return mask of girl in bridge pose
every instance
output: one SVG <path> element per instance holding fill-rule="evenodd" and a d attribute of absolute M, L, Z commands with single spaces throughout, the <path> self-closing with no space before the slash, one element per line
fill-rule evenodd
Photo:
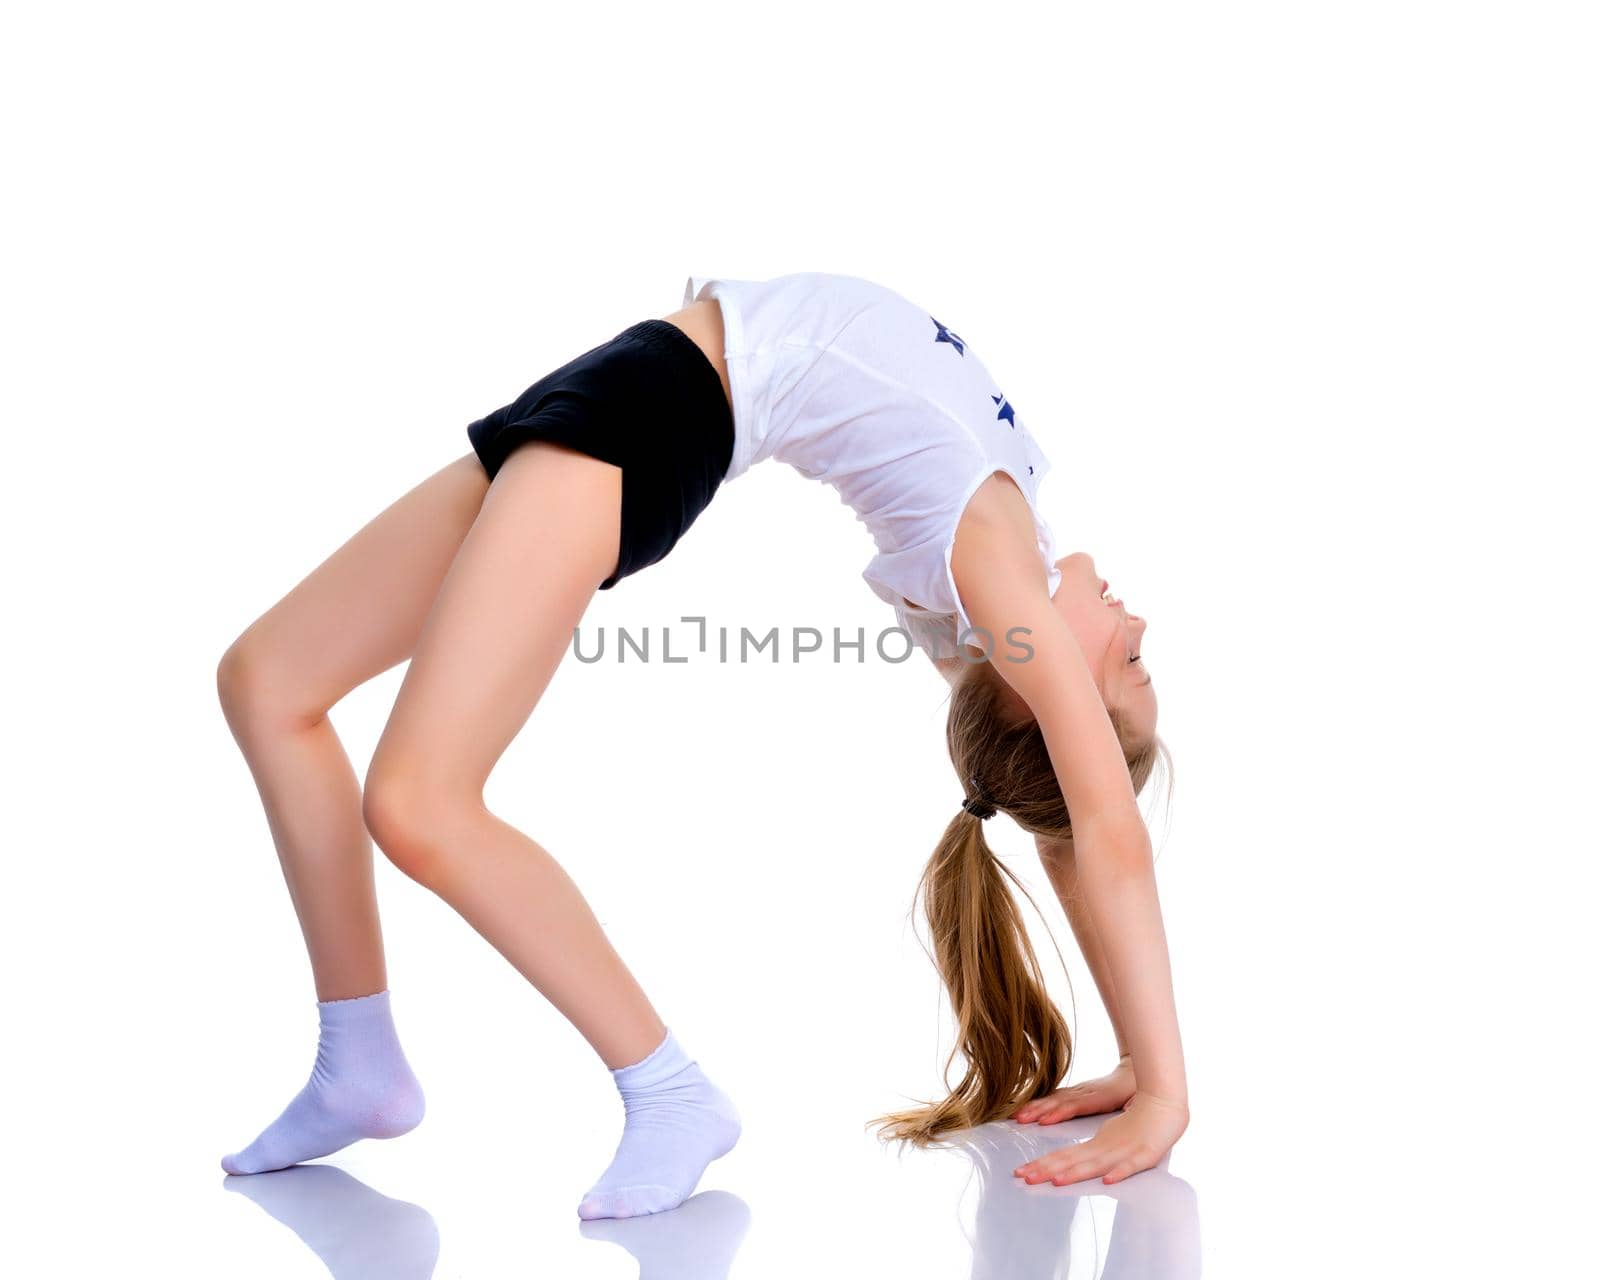
<path fill-rule="evenodd" d="M 946 736 L 960 790 L 920 885 L 966 1071 L 944 1100 L 881 1118 L 884 1133 L 919 1144 L 998 1117 L 1045 1124 L 1088 1112 L 1118 1111 L 1091 1140 L 1035 1159 L 1016 1170 L 1026 1181 L 1116 1180 L 1156 1164 L 1187 1127 L 1186 1083 L 1149 838 L 1136 800 L 1159 753 L 1155 695 L 1139 651 L 1146 623 L 1124 607 L 1083 552 L 1059 556 L 1035 495 L 1050 463 L 990 372 L 958 331 L 890 289 L 856 277 L 809 272 L 763 281 L 690 278 L 679 310 L 637 323 L 563 365 L 466 429 L 471 450 L 403 494 L 241 633 L 218 664 L 221 705 L 256 782 L 313 967 L 321 1027 L 312 1077 L 271 1125 L 222 1164 L 232 1174 L 273 1170 L 415 1127 L 425 1104 L 392 1022 L 373 878 L 372 845 L 452 906 L 574 1024 L 615 1078 L 625 1110 L 615 1157 L 577 1204 L 583 1218 L 626 1217 L 674 1208 L 740 1136 L 736 1107 L 672 1034 L 553 855 L 484 807 L 484 782 L 545 691 L 592 596 L 667 556 L 722 485 L 767 458 L 834 486 L 867 527 L 878 549 L 863 575 L 952 686 Z M 982 821 L 1001 811 L 1031 832 L 1111 1017 L 1122 1060 L 1101 1079 L 1061 1090 L 1072 1050 L 1065 1020 L 1050 1000 L 1003 867 L 984 840 Z M 359 783 L 326 714 L 353 687 L 409 658 L 409 666 L 364 780 Z"/>

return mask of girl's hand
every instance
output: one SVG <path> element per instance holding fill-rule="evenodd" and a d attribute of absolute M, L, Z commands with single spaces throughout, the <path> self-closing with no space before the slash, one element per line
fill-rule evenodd
<path fill-rule="evenodd" d="M 1062 1089 L 1024 1104 L 1011 1117 L 1019 1123 L 1055 1124 L 1074 1117 L 1115 1111 L 1123 1107 L 1134 1095 L 1136 1086 L 1131 1056 L 1124 1056 L 1114 1070 L 1103 1077 Z"/>
<path fill-rule="evenodd" d="M 1047 1181 L 1062 1186 L 1100 1175 L 1108 1185 L 1155 1166 L 1183 1133 L 1188 1123 L 1187 1105 L 1136 1091 L 1122 1112 L 1105 1121 L 1093 1138 L 1046 1154 L 1013 1170 L 1030 1185 Z"/>

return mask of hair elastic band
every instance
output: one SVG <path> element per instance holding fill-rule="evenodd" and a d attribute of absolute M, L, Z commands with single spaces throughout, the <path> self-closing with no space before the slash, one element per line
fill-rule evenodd
<path fill-rule="evenodd" d="M 976 777 L 970 777 L 968 782 L 973 794 L 965 797 L 961 806 L 964 811 L 976 817 L 981 821 L 993 816 L 997 811 L 996 807 L 988 798 L 983 788 Z"/>

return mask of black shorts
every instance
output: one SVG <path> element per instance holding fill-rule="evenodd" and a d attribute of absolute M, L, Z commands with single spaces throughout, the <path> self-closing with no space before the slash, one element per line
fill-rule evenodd
<path fill-rule="evenodd" d="M 647 318 L 541 378 L 509 404 L 468 424 L 467 435 L 491 480 L 514 448 L 536 439 L 556 442 L 622 468 L 621 526 L 618 565 L 599 587 L 608 590 L 624 577 L 664 558 L 710 501 L 730 465 L 734 440 L 733 416 L 716 367 L 685 332 L 666 320 Z"/>

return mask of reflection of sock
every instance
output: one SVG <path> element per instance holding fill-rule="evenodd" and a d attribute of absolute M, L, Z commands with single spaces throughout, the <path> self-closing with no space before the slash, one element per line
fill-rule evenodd
<path fill-rule="evenodd" d="M 580 1224 L 580 1234 L 586 1238 L 614 1242 L 631 1253 L 640 1266 L 639 1280 L 726 1280 L 732 1262 L 748 1228 L 751 1212 L 740 1198 L 727 1192 L 715 1190 L 695 1195 L 671 1212 L 625 1221 L 593 1221 Z"/>
<path fill-rule="evenodd" d="M 691 1194 L 708 1164 L 733 1148 L 742 1129 L 732 1102 L 707 1079 L 697 1064 L 682 1050 L 669 1028 L 661 1044 L 642 1061 L 612 1072 L 625 1106 L 625 1129 L 611 1164 L 578 1205 L 581 1218 L 622 1218 L 663 1211 L 677 1206 Z"/>
<path fill-rule="evenodd" d="M 249 1177 L 224 1178 L 224 1187 L 244 1195 L 290 1229 L 322 1260 L 336 1280 L 425 1280 L 433 1275 L 439 1251 L 439 1234 L 431 1216 L 417 1205 L 385 1197 L 333 1165 L 310 1165 Z"/>
<path fill-rule="evenodd" d="M 364 1137 L 393 1138 L 414 1128 L 424 1116 L 423 1093 L 402 1052 L 391 1015 L 388 989 L 362 997 L 318 1003 L 320 1031 L 314 1069 L 308 1082 L 273 1123 L 248 1148 L 223 1158 L 222 1167 L 230 1174 L 256 1173 L 285 1167 L 335 1152 Z"/>

